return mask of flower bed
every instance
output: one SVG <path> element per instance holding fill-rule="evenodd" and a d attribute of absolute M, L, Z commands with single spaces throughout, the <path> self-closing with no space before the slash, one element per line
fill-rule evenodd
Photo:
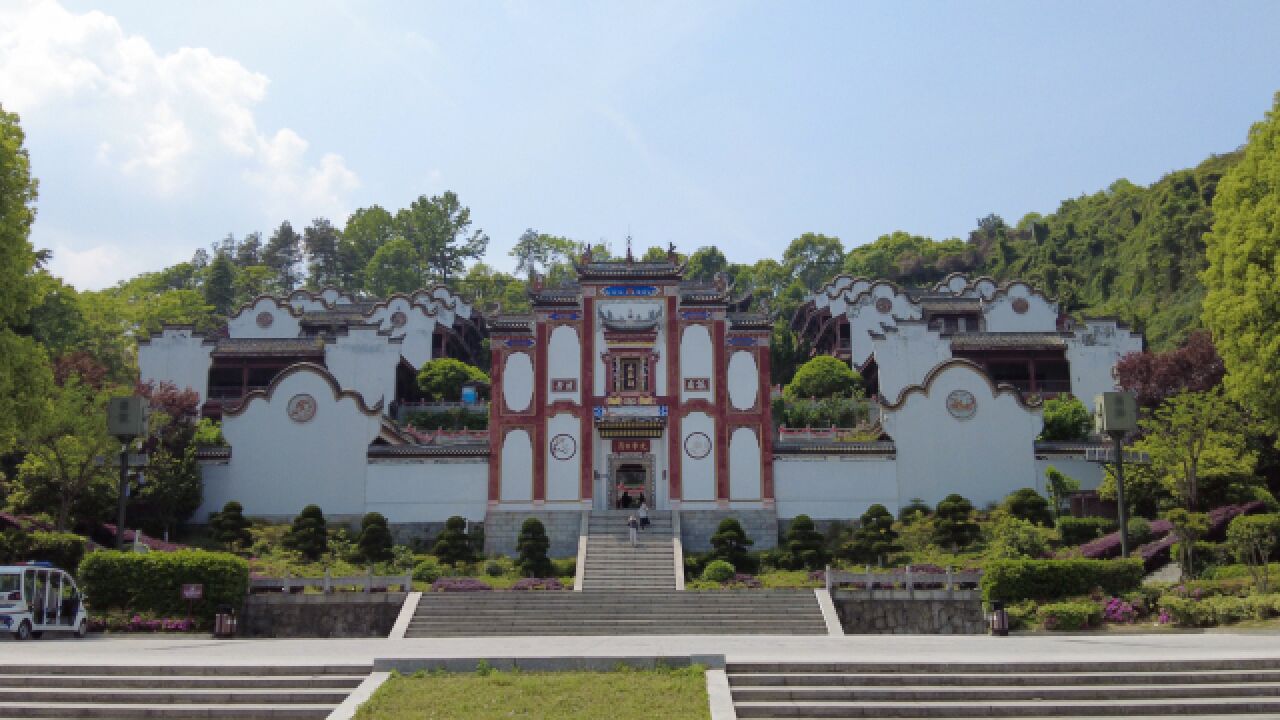
<path fill-rule="evenodd" d="M 165 617 L 161 618 L 145 616 L 138 614 L 130 616 L 119 614 L 110 614 L 106 616 L 90 617 L 89 628 L 91 632 L 172 633 L 186 633 L 193 632 L 198 629 L 195 621 L 190 619 Z"/>
<path fill-rule="evenodd" d="M 523 578 L 512 584 L 511 591 L 560 591 L 566 589 L 562 582 L 557 578 Z"/>
<path fill-rule="evenodd" d="M 1080 546 L 1079 550 L 1082 557 L 1086 559 L 1107 559 L 1118 557 L 1121 551 L 1121 545 L 1120 532 L 1116 531 Z M 1172 523 L 1167 520 L 1161 519 L 1150 522 L 1150 528 L 1153 537 L 1160 539 L 1169 534 L 1173 528 Z"/>
<path fill-rule="evenodd" d="M 432 583 L 430 590 L 434 592 L 476 592 L 493 591 L 492 586 L 476 578 L 468 577 L 441 577 Z"/>

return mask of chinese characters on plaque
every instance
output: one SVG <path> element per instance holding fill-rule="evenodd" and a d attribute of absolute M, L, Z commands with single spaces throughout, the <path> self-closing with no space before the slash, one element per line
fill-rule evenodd
<path fill-rule="evenodd" d="M 551 388 L 552 392 L 576 392 L 578 388 L 578 382 L 576 378 L 553 378 L 551 381 Z"/>
<path fill-rule="evenodd" d="M 684 390 L 691 392 L 705 392 L 710 390 L 710 379 L 705 377 L 690 377 L 684 379 Z"/>

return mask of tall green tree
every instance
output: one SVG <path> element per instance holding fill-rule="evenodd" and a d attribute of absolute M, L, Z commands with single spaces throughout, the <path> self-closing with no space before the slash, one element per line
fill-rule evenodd
<path fill-rule="evenodd" d="M 292 227 L 291 223 L 286 220 L 274 231 L 262 253 L 262 263 L 274 271 L 276 288 L 278 292 L 286 294 L 293 291 L 300 283 L 301 277 L 300 265 L 303 255 L 302 238 Z"/>
<path fill-rule="evenodd" d="M 395 220 L 390 212 L 378 205 L 358 209 L 350 215 L 340 235 L 338 246 L 338 253 L 340 286 L 347 289 L 370 291 L 365 271 L 376 252 L 396 235 Z"/>
<path fill-rule="evenodd" d="M 364 270 L 365 289 L 377 296 L 384 297 L 396 293 L 409 293 L 421 286 L 421 277 L 417 268 L 417 253 L 409 241 L 401 237 L 396 237 L 377 249 Z"/>
<path fill-rule="evenodd" d="M 727 270 L 729 264 L 725 255 L 716 246 L 703 246 L 694 251 L 689 257 L 686 277 L 691 280 L 709 282 L 714 278 L 716 274 Z"/>
<path fill-rule="evenodd" d="M 783 253 L 783 263 L 789 275 L 799 279 L 802 284 L 811 291 L 815 289 L 839 272 L 844 260 L 844 249 L 840 239 L 816 233 L 805 233 L 790 243 Z"/>
<path fill-rule="evenodd" d="M 330 286 L 342 286 L 342 277 L 339 254 L 340 235 L 338 229 L 326 218 L 320 217 L 314 219 L 311 225 L 303 229 L 303 241 L 308 261 L 308 269 L 307 286 L 314 289 Z"/>
<path fill-rule="evenodd" d="M 447 191 L 442 195 L 429 197 L 421 196 L 408 207 L 398 212 L 395 216 L 397 231 L 410 242 L 416 253 L 417 264 L 415 268 L 424 282 L 428 280 L 446 282 L 462 273 L 467 260 L 474 260 L 482 256 L 490 238 L 480 229 L 471 230 L 472 223 L 470 209 L 462 205 L 454 192 Z"/>
<path fill-rule="evenodd" d="M 439 358 L 425 362 L 417 377 L 419 388 L 437 401 L 456 402 L 460 400 L 463 384 L 470 382 L 489 383 L 489 377 L 480 369 L 453 358 Z"/>
<path fill-rule="evenodd" d="M 38 256 L 28 238 L 35 215 L 37 183 L 30 173 L 30 162 L 18 116 L 8 112 L 0 104 L 0 454 L 6 453 L 14 447 L 21 431 L 39 420 L 52 379 L 45 352 L 30 335 L 30 313 L 40 301 L 40 284 L 33 274 Z"/>
<path fill-rule="evenodd" d="M 236 248 L 235 257 L 236 265 L 242 268 L 260 265 L 262 261 L 261 254 L 263 248 L 262 244 L 261 233 L 256 231 L 246 235 Z"/>
<path fill-rule="evenodd" d="M 1199 509 L 1202 485 L 1207 479 L 1225 482 L 1250 476 L 1257 461 L 1256 453 L 1249 452 L 1243 430 L 1248 424 L 1241 410 L 1218 389 L 1206 392 L 1184 392 L 1167 399 L 1147 418 L 1139 422 L 1145 435 L 1134 447 L 1150 454 L 1152 471 L 1173 498 L 1190 512 Z"/>
<path fill-rule="evenodd" d="M 1280 392 L 1276 391 L 1280 370 L 1280 93 L 1276 94 L 1271 111 L 1251 128 L 1240 162 L 1222 178 L 1213 206 L 1215 217 L 1211 231 L 1205 238 L 1208 266 L 1201 276 L 1207 289 L 1204 301 L 1204 319 L 1228 370 L 1224 381 L 1230 395 L 1249 408 L 1275 432 L 1280 431 Z"/>
<path fill-rule="evenodd" d="M 793 400 L 803 398 L 851 397 L 860 390 L 861 378 L 847 363 L 829 355 L 818 355 L 808 361 L 797 370 L 792 380 L 784 389 L 784 397 Z"/>
<path fill-rule="evenodd" d="M 228 253 L 218 251 L 206 271 L 206 278 L 203 289 L 203 296 L 206 303 L 211 306 L 216 313 L 224 316 L 230 314 L 235 298 L 235 269 Z"/>

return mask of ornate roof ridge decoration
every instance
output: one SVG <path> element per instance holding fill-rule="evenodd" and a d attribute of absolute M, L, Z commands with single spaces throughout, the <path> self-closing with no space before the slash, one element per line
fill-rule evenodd
<path fill-rule="evenodd" d="M 271 300 L 278 308 L 286 311 L 296 318 L 301 318 L 302 312 L 296 309 L 285 299 L 269 294 L 261 294 L 242 304 L 234 311 L 227 315 L 228 320 L 240 317 L 244 313 L 256 306 L 262 299 Z"/>
<path fill-rule="evenodd" d="M 347 304 L 355 305 L 358 301 L 355 295 L 331 284 L 328 284 L 316 290 L 311 290 L 304 287 L 296 288 L 283 298 L 287 301 L 292 301 L 295 296 L 303 295 L 310 300 L 319 302 L 325 307 L 331 309 Z M 324 293 L 330 290 L 338 293 L 339 299 L 346 298 L 349 303 L 330 302 L 324 298 Z"/>
<path fill-rule="evenodd" d="M 152 339 L 160 337 L 168 330 L 189 330 L 192 338 L 200 338 L 204 340 L 204 344 L 211 344 L 215 341 L 221 338 L 217 330 L 207 332 L 197 329 L 193 323 L 166 323 L 161 325 L 157 331 L 153 332 L 147 332 L 138 338 L 138 344 L 149 344 Z"/>
<path fill-rule="evenodd" d="M 533 333 L 534 315 L 501 315 L 491 320 L 488 324 L 490 334 L 511 333 Z"/>
<path fill-rule="evenodd" d="M 1129 323 L 1119 316 L 1108 314 L 1099 316 L 1081 315 L 1082 322 L 1112 322 L 1116 325 L 1117 329 L 1122 329 L 1133 333 L 1133 330 Z"/>
<path fill-rule="evenodd" d="M 1029 349 L 1062 349 L 1066 347 L 1066 339 L 1073 337 L 1073 333 L 1056 331 L 995 332 L 983 331 L 982 332 L 944 333 L 939 335 L 949 338 L 953 349 L 957 347 L 981 349 L 996 348 Z"/>
<path fill-rule="evenodd" d="M 1106 447 L 1110 448 L 1110 443 L 1083 441 L 1037 441 L 1033 442 L 1035 451 L 1045 453 L 1078 454 L 1082 454 L 1088 450 Z"/>
<path fill-rule="evenodd" d="M 978 364 L 969 360 L 960 358 L 953 358 L 937 364 L 928 372 L 921 383 L 909 385 L 902 389 L 895 400 L 890 402 L 881 395 L 877 395 L 877 400 L 885 410 L 894 411 L 901 409 L 912 394 L 920 394 L 928 397 L 933 382 L 942 372 L 953 367 L 962 367 L 973 371 L 986 381 L 994 397 L 1007 393 L 1012 395 L 1020 407 L 1027 410 L 1033 410 L 1041 407 L 1043 400 L 1038 396 L 1028 399 L 1014 386 L 1008 383 L 995 383 L 987 372 Z"/>
<path fill-rule="evenodd" d="M 1057 300 L 1051 297 L 1029 282 L 1021 279 L 1012 279 L 998 285 L 997 289 L 993 293 L 990 299 L 986 300 L 987 303 L 991 303 L 1002 297 L 1007 296 L 1012 288 L 1017 285 L 1021 285 L 1027 288 L 1030 296 L 1038 297 L 1050 305 L 1057 306 Z"/>
<path fill-rule="evenodd" d="M 417 458 L 448 457 L 486 457 L 491 455 L 491 447 L 486 443 L 460 444 L 436 446 L 427 446 L 410 443 L 402 445 L 370 445 L 366 455 L 368 459 Z"/>
<path fill-rule="evenodd" d="M 410 309 L 419 309 L 426 317 L 435 317 L 439 315 L 439 308 L 432 304 L 427 304 L 417 301 L 416 296 L 421 290 L 410 293 L 404 293 L 400 292 L 394 293 L 374 302 L 368 311 L 364 313 L 365 317 L 371 317 L 380 310 L 388 309 L 394 300 L 401 299 L 408 303 Z"/>
<path fill-rule="evenodd" d="M 277 375 L 266 388 L 250 391 L 237 405 L 224 407 L 222 411 L 224 416 L 237 416 L 243 414 L 254 400 L 259 398 L 270 402 L 276 390 L 282 382 L 295 374 L 304 372 L 315 374 L 327 382 L 336 402 L 348 397 L 355 401 L 358 409 L 367 416 L 381 417 L 385 399 L 380 398 L 373 406 L 367 404 L 362 394 L 354 390 L 343 390 L 338 382 L 326 368 L 316 363 L 300 362 L 289 366 Z"/>
<path fill-rule="evenodd" d="M 602 325 L 607 330 L 618 332 L 645 332 L 655 330 L 659 321 L 662 317 L 662 309 L 660 305 L 654 307 L 646 315 L 636 316 L 633 310 L 629 308 L 627 317 L 615 317 L 607 305 L 603 304 L 598 309 L 598 315 Z"/>
<path fill-rule="evenodd" d="M 870 441 L 851 443 L 808 443 L 774 442 L 773 447 L 775 454 L 809 454 L 832 455 L 891 455 L 896 454 L 896 443 L 892 441 Z"/>
<path fill-rule="evenodd" d="M 292 356 L 303 354 L 323 355 L 325 342 L 324 338 L 316 336 L 310 337 L 264 338 L 221 338 L 213 342 L 212 354 L 216 356 L 233 354 L 238 355 L 269 354 L 273 353 Z"/>
<path fill-rule="evenodd" d="M 730 330 L 772 330 L 772 321 L 768 313 L 737 312 L 727 312 L 726 316 L 730 323 Z"/>
<path fill-rule="evenodd" d="M 232 448 L 228 445 L 221 445 L 217 446 L 197 446 L 195 449 L 195 456 L 198 461 L 201 460 L 211 461 L 218 460 L 230 460 L 232 453 Z"/>

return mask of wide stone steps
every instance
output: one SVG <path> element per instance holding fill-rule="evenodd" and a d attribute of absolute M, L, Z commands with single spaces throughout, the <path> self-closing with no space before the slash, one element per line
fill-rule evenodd
<path fill-rule="evenodd" d="M 1177 717 L 1280 714 L 1280 660 L 1250 660 L 1228 661 L 1170 661 L 1103 663 L 948 664 L 790 663 L 729 663 L 727 674 L 738 718 L 917 718 L 1122 717 Z"/>
<path fill-rule="evenodd" d="M 813 591 L 757 591 L 689 592 L 641 590 L 631 591 L 588 591 L 566 592 L 423 594 L 408 628 L 407 637 L 488 635 L 743 634 L 826 634 L 825 626 Z"/>
<path fill-rule="evenodd" d="M 592 511 L 589 518 L 586 557 L 584 564 L 582 585 L 583 591 L 608 590 L 675 590 L 676 584 L 673 538 L 674 533 L 670 512 L 650 512 L 650 527 L 637 533 L 637 544 L 632 547 L 626 522 L 635 510 Z"/>
<path fill-rule="evenodd" d="M 0 666 L 0 718 L 110 718 L 119 720 L 144 718 L 324 718 L 356 688 L 371 670 L 371 666 L 82 666 Z"/>

